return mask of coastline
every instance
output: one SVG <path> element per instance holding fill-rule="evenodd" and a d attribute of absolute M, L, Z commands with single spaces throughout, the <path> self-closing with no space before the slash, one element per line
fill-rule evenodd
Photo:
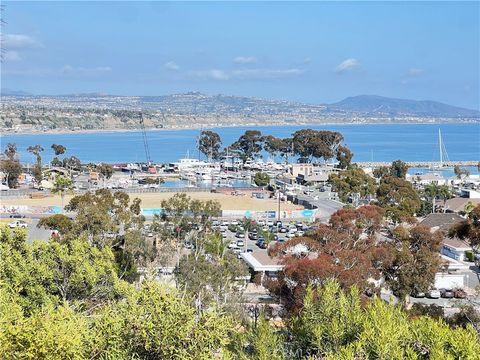
<path fill-rule="evenodd" d="M 289 127 L 329 126 L 370 125 L 443 125 L 447 124 L 464 125 L 480 124 L 480 121 L 475 121 L 467 122 L 463 121 L 459 122 L 449 121 L 421 122 L 365 122 L 347 122 L 343 123 L 335 122 L 301 123 L 292 124 L 290 123 L 282 123 L 254 124 L 250 123 L 244 124 L 229 124 L 225 125 L 217 124 L 213 124 L 206 126 L 193 125 L 182 127 L 145 128 L 146 132 L 150 132 L 200 130 L 206 130 L 226 128 L 239 128 L 280 127 Z M 0 133 L 1 136 L 43 135 L 88 134 L 117 133 L 133 133 L 142 131 L 140 128 L 136 129 L 87 129 L 75 130 L 61 129 L 57 130 L 53 129 L 45 131 L 25 131 L 19 132 L 11 131 L 1 128 Z"/>

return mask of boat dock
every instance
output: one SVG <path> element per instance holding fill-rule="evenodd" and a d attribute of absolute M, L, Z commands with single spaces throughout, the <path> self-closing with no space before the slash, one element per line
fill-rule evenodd
<path fill-rule="evenodd" d="M 437 162 L 431 161 L 407 161 L 406 163 L 409 167 L 428 168 L 438 168 L 445 167 L 445 168 L 457 166 L 457 165 L 463 167 L 477 166 L 479 162 L 478 160 L 472 160 L 470 161 L 443 161 L 442 163 L 438 161 Z M 384 166 L 390 166 L 392 162 L 356 162 L 357 165 L 362 168 L 370 168 L 368 167 L 376 168 Z"/>

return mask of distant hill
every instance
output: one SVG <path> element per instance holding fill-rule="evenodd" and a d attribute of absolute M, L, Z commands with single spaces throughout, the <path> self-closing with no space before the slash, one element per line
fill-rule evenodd
<path fill-rule="evenodd" d="M 393 122 L 403 121 L 402 118 L 419 118 L 411 121 L 427 121 L 432 118 L 456 120 L 462 118 L 468 121 L 473 118 L 476 122 L 480 117 L 480 111 L 457 107 L 433 101 L 420 101 L 390 98 L 373 95 L 364 95 L 349 97 L 339 102 L 331 104 L 311 104 L 289 101 L 264 99 L 252 97 L 221 95 L 209 95 L 198 92 L 192 92 L 159 96 L 121 96 L 98 93 L 78 94 L 51 96 L 31 95 L 21 91 L 5 90 L 2 99 L 2 103 L 33 106 L 37 103 L 51 108 L 64 109 L 72 108 L 77 109 L 124 110 L 142 111 L 161 113 L 166 115 L 199 116 L 235 116 L 241 118 L 252 118 L 265 116 L 280 117 L 285 121 L 325 122 L 330 121 L 359 121 L 358 119 Z"/>
<path fill-rule="evenodd" d="M 3 96 L 31 96 L 32 94 L 27 92 L 21 91 L 12 90 L 7 88 L 2 88 L 0 91 L 0 95 Z"/>
<path fill-rule="evenodd" d="M 349 97 L 341 101 L 327 106 L 327 111 L 339 111 L 355 113 L 367 116 L 379 116 L 383 115 L 399 117 L 405 116 L 436 117 L 476 117 L 480 116 L 480 111 L 462 108 L 453 106 L 438 102 L 425 100 L 421 101 L 390 98 L 373 95 L 359 95 L 361 96 Z"/>

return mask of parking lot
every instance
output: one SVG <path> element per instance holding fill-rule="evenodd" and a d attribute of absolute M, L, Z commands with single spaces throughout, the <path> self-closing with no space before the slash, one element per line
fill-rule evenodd
<path fill-rule="evenodd" d="M 242 226 L 238 220 L 223 221 L 218 220 L 213 223 L 213 227 L 222 233 L 223 237 L 228 243 L 228 248 L 238 254 L 246 251 L 255 254 L 260 253 L 267 254 L 267 248 L 266 243 L 274 244 L 276 242 L 283 242 L 291 238 L 298 237 L 304 235 L 310 228 L 308 224 L 301 222 L 289 222 L 283 221 L 279 223 L 272 220 L 268 221 L 262 220 L 257 221 L 254 229 L 248 232 L 248 237 L 245 243 L 245 232 Z"/>

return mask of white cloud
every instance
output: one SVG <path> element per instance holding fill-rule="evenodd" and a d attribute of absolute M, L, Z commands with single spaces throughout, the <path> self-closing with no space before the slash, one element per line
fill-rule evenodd
<path fill-rule="evenodd" d="M 68 65 L 66 65 L 60 69 L 60 73 L 64 75 L 71 75 L 90 76 L 99 75 L 112 72 L 112 68 L 108 66 L 103 66 L 90 68 L 80 67 L 71 67 L 73 66 L 66 64 Z"/>
<path fill-rule="evenodd" d="M 424 74 L 424 70 L 419 68 L 410 68 L 407 73 L 408 76 L 413 77 L 418 77 Z"/>
<path fill-rule="evenodd" d="M 191 77 L 197 80 L 220 80 L 222 81 L 229 80 L 230 77 L 225 71 L 217 69 L 211 69 L 209 70 L 192 71 L 190 74 Z"/>
<path fill-rule="evenodd" d="M 346 73 L 344 72 L 350 71 L 358 67 L 360 64 L 358 60 L 353 58 L 350 58 L 345 60 L 338 65 L 337 66 L 335 70 L 336 73 L 339 74 Z"/>
<path fill-rule="evenodd" d="M 241 56 L 234 58 L 234 60 L 233 61 L 238 64 L 253 64 L 257 62 L 257 61 L 256 57 L 252 56 Z"/>
<path fill-rule="evenodd" d="M 314 60 L 310 57 L 306 57 L 303 61 L 304 64 L 308 64 L 312 62 Z"/>
<path fill-rule="evenodd" d="M 170 62 L 165 63 L 164 66 L 166 69 L 171 70 L 179 70 L 180 68 L 180 66 L 173 61 L 168 61 Z"/>
<path fill-rule="evenodd" d="M 21 34 L 3 34 L 3 40 L 4 46 L 7 50 L 15 48 L 16 49 L 24 49 L 39 48 L 43 47 L 43 44 L 34 38 L 30 36 Z"/>
<path fill-rule="evenodd" d="M 19 53 L 16 51 L 10 50 L 12 51 L 6 51 L 3 58 L 4 58 L 5 61 L 10 62 L 14 62 L 21 61 L 23 60 Z"/>
<path fill-rule="evenodd" d="M 275 79 L 288 77 L 292 77 L 302 75 L 305 71 L 302 69 L 293 68 L 291 69 L 257 69 L 241 70 L 237 70 L 232 72 L 232 77 L 239 79 Z"/>
<path fill-rule="evenodd" d="M 217 69 L 194 71 L 189 74 L 191 78 L 198 80 L 216 80 L 220 81 L 233 80 L 267 80 L 298 76 L 304 74 L 304 69 L 291 68 L 293 69 L 249 69 L 228 71 Z"/>

